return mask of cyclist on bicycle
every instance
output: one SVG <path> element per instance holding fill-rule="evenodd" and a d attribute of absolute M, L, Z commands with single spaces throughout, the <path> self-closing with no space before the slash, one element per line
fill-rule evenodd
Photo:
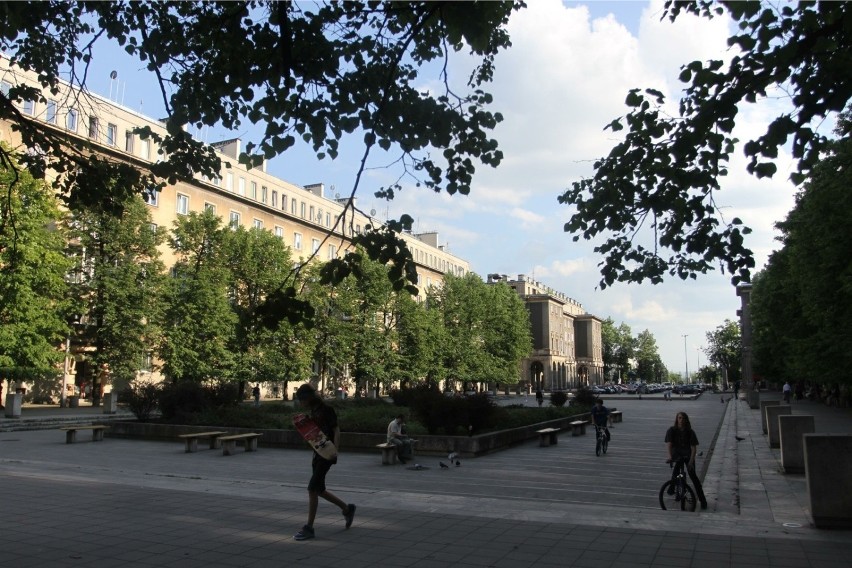
<path fill-rule="evenodd" d="M 681 459 L 686 460 L 688 474 L 698 497 L 702 509 L 707 509 L 707 502 L 699 479 L 695 471 L 695 461 L 698 443 L 697 437 L 691 426 L 688 416 L 685 412 L 677 412 L 675 424 L 668 429 L 665 438 L 669 462 Z M 672 475 L 673 482 L 680 471 L 680 467 L 674 467 Z"/>
<path fill-rule="evenodd" d="M 596 428 L 603 428 L 606 436 L 606 440 L 610 442 L 611 436 L 607 427 L 609 418 L 610 410 L 603 405 L 603 399 L 597 399 L 595 405 L 591 410 L 591 414 L 592 422 Z"/>

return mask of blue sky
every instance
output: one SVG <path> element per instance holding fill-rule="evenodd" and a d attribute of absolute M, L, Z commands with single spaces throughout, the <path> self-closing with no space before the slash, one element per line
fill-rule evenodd
<path fill-rule="evenodd" d="M 613 133 L 602 131 L 605 124 L 625 113 L 624 98 L 630 87 L 654 87 L 675 100 L 681 87 L 677 79 L 680 66 L 693 60 L 731 57 L 725 43 L 730 22 L 683 17 L 677 23 L 661 22 L 662 0 L 627 2 L 561 2 L 557 0 L 530 0 L 526 9 L 512 17 L 509 29 L 514 47 L 498 57 L 495 81 L 488 89 L 494 95 L 494 109 L 506 117 L 494 133 L 506 157 L 498 169 L 480 167 L 469 196 L 448 196 L 408 187 L 389 204 L 371 197 L 375 189 L 398 175 L 381 167 L 389 159 L 376 154 L 358 195 L 361 208 L 397 217 L 405 211 L 415 217 L 417 230 L 438 230 L 442 241 L 453 253 L 468 260 L 476 273 L 527 274 L 575 298 L 592 314 L 630 325 L 635 335 L 647 328 L 656 338 L 664 363 L 675 372 L 693 371 L 708 361 L 701 349 L 706 345 L 705 334 L 729 319 L 735 319 L 739 301 L 727 275 L 715 272 L 693 281 L 670 280 L 660 285 L 619 285 L 600 291 L 594 243 L 574 242 L 561 230 L 571 211 L 556 200 L 571 182 L 591 174 L 591 161 L 606 154 L 614 142 Z M 785 179 L 792 166 L 788 156 L 781 154 L 776 180 L 757 180 L 747 175 L 740 153 L 717 199 L 728 219 L 738 216 L 755 231 L 747 242 L 753 248 L 760 268 L 776 245 L 774 225 L 792 207 L 795 188 Z M 162 116 L 163 106 L 153 79 L 117 48 L 98 51 L 88 81 L 89 89 L 106 96 L 110 92 L 126 106 L 152 116 Z M 298 147 L 268 164 L 272 174 L 300 185 L 321 182 L 343 195 L 350 192 L 362 149 L 359 136 L 343 143 L 339 159 L 317 161 L 307 148 Z M 742 140 L 762 130 L 772 109 L 784 104 L 783 97 L 771 93 L 765 102 L 741 109 L 737 134 Z M 250 141 L 252 131 L 237 133 L 205 132 L 208 143 L 238 134 Z M 462 58 L 453 62 L 450 73 L 465 78 L 466 61 Z M 118 82 L 110 84 L 109 71 L 118 71 Z M 424 77 L 423 88 L 429 88 L 429 77 Z"/>

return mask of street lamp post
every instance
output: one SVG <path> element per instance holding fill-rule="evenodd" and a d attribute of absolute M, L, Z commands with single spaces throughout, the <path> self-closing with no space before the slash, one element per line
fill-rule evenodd
<path fill-rule="evenodd" d="M 685 383 L 689 384 L 688 383 L 689 378 L 688 369 L 687 343 L 686 339 L 687 341 L 688 334 L 681 335 L 684 339 L 685 364 Z"/>

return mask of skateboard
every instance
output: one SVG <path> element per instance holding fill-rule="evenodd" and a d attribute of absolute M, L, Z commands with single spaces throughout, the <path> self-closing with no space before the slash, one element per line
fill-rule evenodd
<path fill-rule="evenodd" d="M 326 460 L 333 460 L 337 455 L 337 449 L 332 441 L 328 439 L 313 419 L 305 414 L 298 414 L 293 416 L 293 423 L 296 429 L 299 433 L 311 446 L 314 451 Z"/>

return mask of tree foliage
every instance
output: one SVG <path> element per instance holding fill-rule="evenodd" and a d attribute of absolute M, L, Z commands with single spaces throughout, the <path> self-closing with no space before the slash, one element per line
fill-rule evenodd
<path fill-rule="evenodd" d="M 704 351 L 710 362 L 723 370 L 728 382 L 734 382 L 740 379 L 741 374 L 742 344 L 739 324 L 731 320 L 726 320 L 714 330 L 706 333 L 707 345 Z"/>
<path fill-rule="evenodd" d="M 603 321 L 601 330 L 604 371 L 605 377 L 617 372 L 620 378 L 630 370 L 630 362 L 634 355 L 636 340 L 632 335 L 631 327 L 622 322 L 617 328 L 612 317 Z"/>
<path fill-rule="evenodd" d="M 727 40 L 735 55 L 728 61 L 694 61 L 682 67 L 680 78 L 686 85 L 676 117 L 668 114 L 663 93 L 654 89 L 632 89 L 625 100 L 630 113 L 614 120 L 605 128 L 626 134 L 607 156 L 595 162 L 593 177 L 574 182 L 558 200 L 577 208 L 565 226 L 575 241 L 609 235 L 595 250 L 604 256 L 601 266 L 601 288 L 617 282 L 661 282 L 667 273 L 685 280 L 713 269 L 716 264 L 731 274 L 733 283 L 748 282 L 756 262 L 744 239 L 750 231 L 738 218 L 726 219 L 717 204 L 717 194 L 739 142 L 732 134 L 740 107 L 766 97 L 772 88 L 781 88 L 789 94 L 793 109 L 775 116 L 763 134 L 742 144 L 751 175 L 770 178 L 777 171 L 774 162 L 781 147 L 789 144 L 799 167 L 790 178 L 800 184 L 817 164 L 830 139 L 816 131 L 816 125 L 844 108 L 852 94 L 852 4 L 845 2 L 799 2 L 776 6 L 759 2 L 720 2 L 700 0 L 693 2 L 667 2 L 663 16 L 673 20 L 685 12 L 713 18 L 726 13 L 737 23 L 738 31 Z M 648 242 L 641 238 L 644 228 L 650 235 Z"/>
<path fill-rule="evenodd" d="M 98 206 L 119 212 L 127 197 L 158 183 L 173 183 L 200 174 L 214 177 L 222 164 L 213 149 L 192 138 L 185 127 L 220 126 L 228 131 L 243 132 L 249 124 L 263 125 L 261 140 L 251 141 L 239 161 L 253 167 L 292 148 L 298 139 L 310 145 L 318 158 L 336 158 L 343 137 L 362 136 L 364 150 L 360 170 L 353 173 L 351 197 L 355 197 L 367 159 L 374 148 L 396 153 L 404 175 L 434 191 L 468 194 L 477 162 L 495 167 L 503 157 L 489 133 L 503 118 L 489 109 L 493 97 L 482 89 L 493 78 L 495 54 L 511 44 L 505 27 L 512 12 L 523 7 L 523 2 L 263 2 L 254 0 L 237 2 L 75 2 L 5 3 L 0 10 L 0 48 L 16 66 L 36 72 L 44 90 L 17 85 L 0 97 L 0 117 L 14 124 L 27 148 L 41 149 L 27 156 L 25 166 L 40 176 L 50 169 L 58 175 L 59 191 L 72 207 Z M 106 50 L 117 46 L 140 61 L 157 80 L 166 112 L 166 136 L 142 127 L 136 133 L 157 143 L 162 158 L 148 172 L 90 151 L 89 141 L 76 141 L 70 147 L 64 133 L 38 127 L 38 122 L 22 114 L 14 103 L 45 99 L 45 92 L 57 92 L 61 74 L 70 70 L 70 84 L 85 89 L 89 65 L 103 43 Z M 377 230 L 359 243 L 370 258 L 394 264 L 397 290 L 413 282 L 414 264 L 401 241 Z M 464 85 L 455 84 L 446 73 L 449 57 L 467 51 L 477 63 Z M 308 311 L 287 312 L 287 302 L 294 297 L 285 290 L 273 296 L 272 313 L 282 310 L 295 320 L 311 317 Z M 424 69 L 437 71 L 432 90 L 423 91 Z M 378 190 L 379 195 L 390 199 L 401 186 L 398 182 Z M 332 270 L 328 275 L 338 281 L 347 274 Z"/>
<path fill-rule="evenodd" d="M 852 212 L 852 198 L 848 189 L 852 183 L 852 127 L 849 114 L 844 114 L 839 122 L 838 134 L 841 138 L 830 146 L 830 153 L 823 158 L 797 196 L 795 207 L 778 227 L 782 232 L 783 248 L 772 255 L 766 268 L 755 278 L 752 300 L 756 367 L 766 376 L 780 379 L 845 380 L 852 361 L 847 345 L 852 337 L 852 269 L 849 253 L 852 248 L 852 236 L 845 227 Z"/>

